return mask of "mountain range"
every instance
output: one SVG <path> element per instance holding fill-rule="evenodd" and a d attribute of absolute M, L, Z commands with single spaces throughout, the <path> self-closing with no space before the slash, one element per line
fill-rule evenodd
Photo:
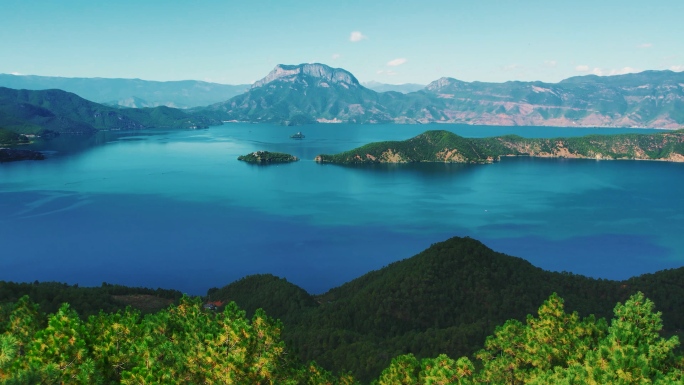
<path fill-rule="evenodd" d="M 511 81 L 503 83 L 467 82 L 445 77 L 432 82 L 424 87 L 415 84 L 389 85 L 372 82 L 362 84 L 348 71 L 318 63 L 296 65 L 278 65 L 266 76 L 250 86 L 242 85 L 233 86 L 194 81 L 154 82 L 136 79 L 62 78 L 31 76 L 0 75 L 0 85 L 26 89 L 61 88 L 94 102 L 137 108 L 154 106 L 193 107 L 185 110 L 205 123 L 184 125 L 197 127 L 222 121 L 266 122 L 289 125 L 316 123 L 456 123 L 480 125 L 639 127 L 674 129 L 684 128 L 684 72 L 654 71 L 603 77 L 593 75 L 573 77 L 557 83 Z M 63 126 L 62 131 L 84 131 L 81 121 L 50 123 Z M 181 113 L 169 109 L 162 113 L 158 109 L 156 115 L 173 115 L 175 120 L 185 118 Z M 12 119 L 21 120 L 25 112 L 5 108 L 5 116 L 17 113 Z M 139 120 L 146 113 L 134 113 L 123 107 L 121 114 L 128 118 L 135 114 Z M 147 119 L 145 126 L 157 125 L 156 119 Z M 163 126 L 180 126 L 164 118 Z M 127 125 L 122 117 L 122 128 Z"/>
<path fill-rule="evenodd" d="M 294 65 L 279 65 L 264 78 L 254 83 L 247 93 L 208 107 L 221 120 L 298 124 L 304 122 L 397 123 L 457 123 L 491 125 L 578 126 L 684 128 L 684 74 L 667 71 L 646 71 L 641 73 L 602 77 L 592 75 L 570 78 L 557 83 L 511 81 L 502 83 L 465 82 L 451 78 L 441 78 L 429 84 L 422 90 L 407 93 L 393 92 L 377 92 L 365 87 L 348 71 L 317 63 Z"/>

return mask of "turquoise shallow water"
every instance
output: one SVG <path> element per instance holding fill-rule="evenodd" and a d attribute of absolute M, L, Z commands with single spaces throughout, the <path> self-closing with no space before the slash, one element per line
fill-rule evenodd
<path fill-rule="evenodd" d="M 305 140 L 291 140 L 292 128 L 258 124 L 230 124 L 199 131 L 149 131 L 130 133 L 108 133 L 92 138 L 63 138 L 34 147 L 48 151 L 49 158 L 41 162 L 19 162 L 0 165 L 0 280 L 54 280 L 93 286 L 104 282 L 177 288 L 196 295 L 254 272 L 280 275 L 312 292 L 320 292 L 426 248 L 431 244 L 455 235 L 475 237 L 496 250 L 526 259 L 543 268 L 614 279 L 684 265 L 684 202 L 680 197 L 683 185 L 684 164 L 657 162 L 506 158 L 492 165 L 427 164 L 356 167 L 317 164 L 312 160 L 317 154 L 344 151 L 372 141 L 407 139 L 427 129 L 447 129 L 464 136 L 480 137 L 513 133 L 530 137 L 576 136 L 591 133 L 640 132 L 635 130 L 517 127 L 479 127 L 454 125 L 406 126 L 313 125 L 299 128 L 307 135 Z M 298 163 L 260 167 L 236 161 L 237 156 L 256 150 L 289 152 L 303 159 Z"/>

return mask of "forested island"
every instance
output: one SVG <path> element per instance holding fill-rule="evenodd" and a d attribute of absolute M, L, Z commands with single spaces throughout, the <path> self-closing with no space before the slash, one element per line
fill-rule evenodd
<path fill-rule="evenodd" d="M 30 150 L 21 149 L 5 148 L 0 148 L 0 162 L 6 162 L 26 160 L 44 160 L 45 156 L 41 152 Z"/>
<path fill-rule="evenodd" d="M 103 283 L 98 289 L 51 283 L 0 283 L 0 383 L 149 383 L 406 384 L 592 383 L 682 383 L 684 363 L 678 341 L 684 323 L 684 268 L 649 274 L 618 282 L 544 271 L 519 258 L 497 253 L 471 238 L 455 238 L 435 244 L 414 257 L 394 263 L 320 295 L 312 295 L 285 280 L 267 274 L 247 277 L 222 288 L 211 288 L 204 299 L 183 297 L 177 291 L 130 288 Z M 155 302 L 141 311 L 136 307 Z"/>
<path fill-rule="evenodd" d="M 318 155 L 315 161 L 323 163 L 354 164 L 375 163 L 451 162 L 456 163 L 492 163 L 505 156 L 523 156 L 609 160 L 622 159 L 684 162 L 684 130 L 670 131 L 652 134 L 591 135 L 580 137 L 543 139 L 537 138 L 525 138 L 515 135 L 510 135 L 486 138 L 465 138 L 445 130 L 435 130 L 425 132 L 413 138 L 403 141 L 391 141 L 371 143 L 352 150 L 333 155 Z"/>
<path fill-rule="evenodd" d="M 292 155 L 284 153 L 263 151 L 256 151 L 246 155 L 239 156 L 238 159 L 240 161 L 244 161 L 249 163 L 262 164 L 285 163 L 295 162 L 299 160 L 298 158 Z"/>

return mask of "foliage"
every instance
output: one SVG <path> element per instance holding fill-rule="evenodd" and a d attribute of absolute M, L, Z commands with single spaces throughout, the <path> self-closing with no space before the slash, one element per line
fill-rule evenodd
<path fill-rule="evenodd" d="M 179 304 L 143 317 L 137 311 L 128 309 L 114 313 L 100 313 L 83 320 L 66 304 L 47 317 L 37 311 L 37 306 L 23 296 L 13 308 L 0 336 L 0 384 L 50 383 L 79 384 L 172 384 L 176 383 L 239 384 L 358 384 L 349 373 L 334 375 L 313 362 L 302 364 L 288 354 L 288 349 L 280 336 L 283 325 L 259 308 L 250 319 L 232 302 L 220 312 L 206 310 L 200 300 L 184 297 Z M 610 325 L 592 316 L 582 319 L 575 313 L 565 313 L 563 300 L 554 293 L 539 307 L 536 318 L 528 315 L 525 323 L 510 319 L 487 339 L 484 348 L 476 354 L 478 362 L 474 363 L 467 357 L 453 359 L 444 354 L 419 360 L 412 353 L 396 356 L 375 381 L 373 385 L 520 384 L 530 383 L 597 384 L 615 384 L 674 383 L 683 379 L 684 359 L 674 353 L 679 342 L 677 337 L 664 338 L 659 335 L 662 325 L 661 314 L 654 311 L 654 304 L 639 292 L 616 306 Z"/>
<path fill-rule="evenodd" d="M 353 384 L 354 380 L 348 375 L 335 376 L 314 364 L 301 365 L 287 357 L 284 343 L 280 338 L 281 324 L 260 310 L 250 319 L 232 302 L 220 313 L 204 309 L 201 300 L 184 297 L 178 305 L 143 317 L 137 311 L 129 310 L 93 315 L 83 322 L 67 303 L 47 318 L 46 326 L 34 319 L 22 328 L 9 328 L 0 335 L 0 383 L 58 383 L 81 384 L 106 383 L 137 384 L 211 383 L 220 384 Z M 26 307 L 36 310 L 36 306 L 23 297 L 10 315 L 10 320 L 25 319 Z M 27 344 L 22 345 L 27 330 L 32 331 Z"/>

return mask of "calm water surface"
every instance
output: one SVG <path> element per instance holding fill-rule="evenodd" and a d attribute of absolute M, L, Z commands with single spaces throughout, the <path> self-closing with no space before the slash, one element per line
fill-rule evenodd
<path fill-rule="evenodd" d="M 312 159 L 318 154 L 341 152 L 375 140 L 404 140 L 429 129 L 447 129 L 464 136 L 479 137 L 513 133 L 529 137 L 574 136 L 597 133 L 645 132 L 637 130 L 436 125 L 317 125 L 301 127 L 307 139 L 291 140 L 292 128 L 260 124 L 230 124 L 199 131 L 147 131 L 131 133 L 106 133 L 92 138 L 60 138 L 34 147 L 48 152 L 50 158 L 41 162 L 18 162 L 0 165 L 0 280 L 27 281 L 59 281 L 93 286 L 105 282 L 179 289 L 192 294 L 204 294 L 209 287 L 219 287 L 252 273 L 270 273 L 284 277 L 316 294 L 392 262 L 412 256 L 432 244 L 456 235 L 474 237 L 496 250 L 527 259 L 541 268 L 615 279 L 684 265 L 684 201 L 680 197 L 684 187 L 684 163 L 508 158 L 491 165 L 426 164 L 355 167 L 316 164 Z M 236 161 L 237 156 L 258 150 L 288 152 L 303 159 L 298 163 L 260 167 Z"/>

